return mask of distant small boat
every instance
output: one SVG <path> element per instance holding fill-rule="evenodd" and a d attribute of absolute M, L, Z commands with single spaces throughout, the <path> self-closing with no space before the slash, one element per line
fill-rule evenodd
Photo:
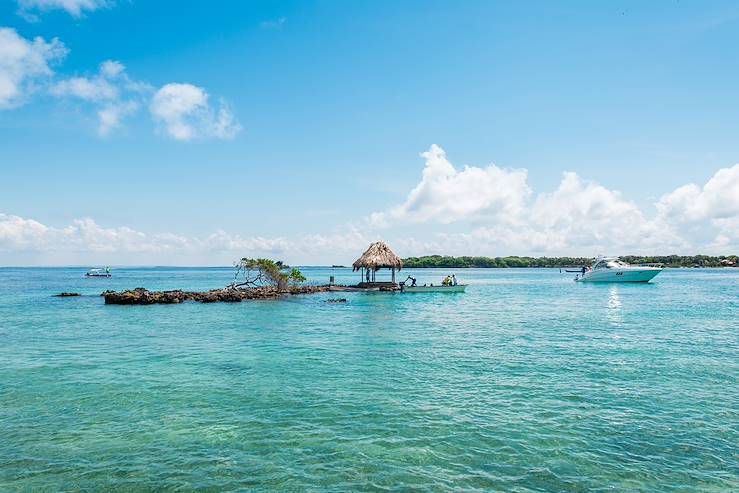
<path fill-rule="evenodd" d="M 467 285 L 466 284 L 448 285 L 415 286 L 406 285 L 401 285 L 401 291 L 404 292 L 414 293 L 419 292 L 464 292 Z"/>
<path fill-rule="evenodd" d="M 106 268 L 102 268 L 90 269 L 85 275 L 85 277 L 111 277 L 110 267 L 104 267 Z"/>

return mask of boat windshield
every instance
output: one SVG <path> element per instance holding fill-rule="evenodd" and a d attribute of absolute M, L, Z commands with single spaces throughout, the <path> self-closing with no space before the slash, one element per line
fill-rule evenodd
<path fill-rule="evenodd" d="M 608 259 L 602 259 L 597 261 L 593 268 L 594 269 L 604 269 L 621 268 L 628 267 L 628 264 L 616 258 L 612 258 Z"/>

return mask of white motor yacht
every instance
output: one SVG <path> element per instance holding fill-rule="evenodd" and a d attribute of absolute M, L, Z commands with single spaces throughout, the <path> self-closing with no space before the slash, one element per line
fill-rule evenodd
<path fill-rule="evenodd" d="M 598 257 L 590 268 L 583 268 L 584 271 L 575 276 L 575 281 L 580 282 L 648 282 L 664 269 L 657 264 L 639 265 L 632 265 L 625 262 L 616 257 Z"/>

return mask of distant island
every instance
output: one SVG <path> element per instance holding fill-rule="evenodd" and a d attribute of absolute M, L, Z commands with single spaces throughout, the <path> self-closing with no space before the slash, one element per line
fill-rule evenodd
<path fill-rule="evenodd" d="M 408 268 L 537 268 L 548 267 L 552 268 L 588 266 L 594 259 L 586 257 L 526 257 L 514 256 L 500 257 L 466 256 L 456 257 L 450 256 L 432 255 L 419 257 L 410 257 L 403 259 L 403 267 Z M 669 268 L 688 267 L 733 267 L 739 265 L 739 259 L 737 255 L 717 256 L 708 256 L 704 255 L 686 256 L 673 255 L 663 256 L 627 256 L 619 257 L 630 264 L 660 263 Z"/>

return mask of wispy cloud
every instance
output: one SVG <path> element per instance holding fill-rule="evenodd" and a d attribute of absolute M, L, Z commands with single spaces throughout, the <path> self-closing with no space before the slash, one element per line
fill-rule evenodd
<path fill-rule="evenodd" d="M 281 29 L 287 20 L 287 18 L 283 16 L 273 20 L 267 20 L 260 22 L 260 27 L 263 29 Z"/>
<path fill-rule="evenodd" d="M 82 16 L 84 12 L 96 10 L 112 6 L 115 3 L 111 0 L 17 0 L 18 8 L 18 14 L 31 22 L 39 21 L 37 13 L 53 10 L 64 10 L 73 17 L 78 18 Z"/>
<path fill-rule="evenodd" d="M 153 88 L 146 83 L 131 80 L 128 76 L 124 65 L 118 61 L 106 60 L 100 64 L 98 73 L 91 77 L 73 77 L 60 80 L 52 85 L 49 92 L 55 97 L 77 99 L 90 104 L 94 107 L 98 120 L 98 135 L 107 136 L 114 130 L 122 125 L 124 118 L 138 110 L 142 103 L 151 96 Z"/>
<path fill-rule="evenodd" d="M 139 108 L 139 104 L 135 101 L 123 101 L 121 102 L 111 102 L 101 107 L 97 112 L 97 116 L 99 121 L 98 130 L 98 134 L 103 137 L 108 135 L 113 131 L 121 126 L 124 118 L 135 113 Z"/>

